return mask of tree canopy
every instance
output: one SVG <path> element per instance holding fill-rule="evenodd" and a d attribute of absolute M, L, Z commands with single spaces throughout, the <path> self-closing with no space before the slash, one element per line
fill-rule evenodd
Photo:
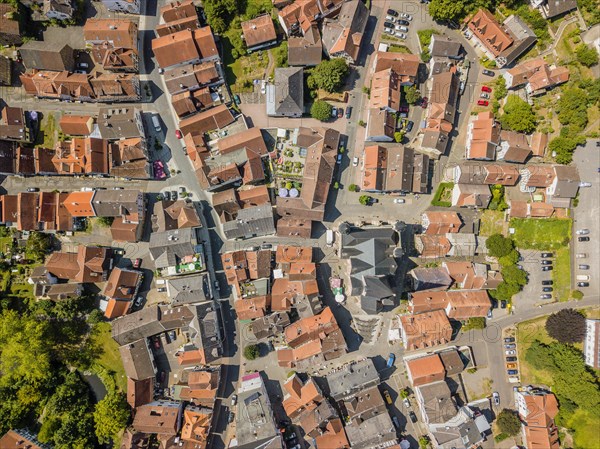
<path fill-rule="evenodd" d="M 429 5 L 429 13 L 434 20 L 439 21 L 458 20 L 464 16 L 466 7 L 466 2 L 463 0 L 432 0 Z"/>
<path fill-rule="evenodd" d="M 510 436 L 513 436 L 519 434 L 521 430 L 521 423 L 517 414 L 516 411 L 508 409 L 503 409 L 498 415 L 496 421 L 500 431 Z"/>
<path fill-rule="evenodd" d="M 113 392 L 108 394 L 97 404 L 94 411 L 95 431 L 99 442 L 103 444 L 114 440 L 118 433 L 126 426 L 130 416 L 130 408 L 123 393 L 119 392 Z"/>
<path fill-rule="evenodd" d="M 324 60 L 317 65 L 312 71 L 307 80 L 307 82 L 309 89 L 314 89 L 316 88 L 325 90 L 327 92 L 336 92 L 343 86 L 345 79 L 349 72 L 349 68 L 347 62 L 341 58 L 336 58 L 329 60 Z"/>
<path fill-rule="evenodd" d="M 577 87 L 572 87 L 563 90 L 563 91 L 558 102 L 558 119 L 562 125 L 569 125 L 573 131 L 580 131 L 584 129 L 587 124 L 588 118 L 587 114 L 588 104 L 588 98 L 586 93 L 584 90 Z"/>
<path fill-rule="evenodd" d="M 516 132 L 529 133 L 533 132 L 536 129 L 537 119 L 536 115 L 533 111 L 531 105 L 516 95 L 509 95 L 503 108 L 504 112 L 499 120 L 503 129 L 511 130 Z"/>
<path fill-rule="evenodd" d="M 549 150 L 556 153 L 556 161 L 557 163 L 566 165 L 571 163 L 573 159 L 573 154 L 577 146 L 581 144 L 585 144 L 585 136 L 573 137 L 566 137 L 560 136 L 551 140 L 548 146 Z"/>
<path fill-rule="evenodd" d="M 585 317 L 579 312 L 573 309 L 569 308 L 567 309 L 563 309 L 558 312 L 551 314 L 546 321 L 546 329 L 549 335 L 561 343 L 571 344 L 581 342 L 585 338 L 586 328 Z"/>
<path fill-rule="evenodd" d="M 258 345 L 257 345 L 251 344 L 253 345 L 249 345 L 244 348 L 244 357 L 249 360 L 254 360 L 260 356 L 260 353 Z"/>
<path fill-rule="evenodd" d="M 333 109 L 332 105 L 324 101 L 320 100 L 315 100 L 312 105 L 310 111 L 311 117 L 317 120 L 325 121 L 331 118 L 332 110 Z"/>
<path fill-rule="evenodd" d="M 593 49 L 582 43 L 576 48 L 575 52 L 577 60 L 583 65 L 587 67 L 591 67 L 597 64 L 599 60 L 597 51 Z"/>
<path fill-rule="evenodd" d="M 417 103 L 420 99 L 421 95 L 418 89 L 413 85 L 409 86 L 404 86 L 404 90 L 405 98 L 408 104 L 413 105 Z"/>
<path fill-rule="evenodd" d="M 487 238 L 486 243 L 486 247 L 488 250 L 488 254 L 493 257 L 500 257 L 508 255 L 514 248 L 514 241 L 499 234 L 494 234 Z"/>

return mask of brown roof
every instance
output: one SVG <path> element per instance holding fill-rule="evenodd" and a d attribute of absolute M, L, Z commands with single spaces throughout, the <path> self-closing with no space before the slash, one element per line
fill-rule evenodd
<path fill-rule="evenodd" d="M 417 78 L 420 61 L 419 57 L 416 55 L 402 53 L 388 52 L 377 52 L 374 61 L 374 72 L 378 72 L 382 70 L 391 69 L 400 76 L 403 82 L 414 82 Z"/>
<path fill-rule="evenodd" d="M 525 440 L 528 447 L 544 449 L 558 449 L 560 445 L 557 427 L 554 422 L 554 419 L 558 413 L 558 403 L 556 397 L 551 393 L 540 395 L 525 395 L 525 401 L 528 411 L 528 415 L 522 418 L 525 423 Z"/>
<path fill-rule="evenodd" d="M 138 431 L 149 433 L 156 433 L 162 435 L 176 435 L 178 430 L 179 403 L 163 403 L 159 401 L 137 407 L 132 427 Z"/>
<path fill-rule="evenodd" d="M 172 1 L 160 8 L 160 14 L 166 23 L 189 17 L 198 18 L 196 8 L 193 0 L 183 0 L 181 1 Z"/>
<path fill-rule="evenodd" d="M 154 391 L 154 377 L 150 377 L 143 380 L 135 380 L 131 378 L 127 378 L 127 401 L 132 408 L 136 408 L 149 403 L 153 401 Z"/>
<path fill-rule="evenodd" d="M 234 122 L 234 117 L 226 105 L 221 105 L 181 120 L 179 125 L 180 129 L 183 134 L 191 133 L 196 134 L 202 134 L 212 130 L 220 129 Z"/>
<path fill-rule="evenodd" d="M 417 358 L 406 361 L 407 370 L 409 374 L 409 378 L 412 379 L 413 386 L 418 386 L 437 381 L 443 380 L 445 376 L 445 370 L 441 360 L 438 354 L 434 354 Z"/>
<path fill-rule="evenodd" d="M 433 258 L 446 257 L 452 246 L 446 235 L 435 235 L 419 234 L 415 236 L 415 244 L 422 258 Z"/>
<path fill-rule="evenodd" d="M 531 138 L 530 146 L 532 150 L 532 156 L 537 157 L 544 157 L 546 148 L 548 143 L 548 134 L 540 132 L 534 132 Z"/>
<path fill-rule="evenodd" d="M 164 68 L 183 63 L 195 61 L 200 61 L 211 58 L 218 57 L 218 53 L 211 28 L 209 26 L 194 30 L 186 30 L 163 36 L 152 41 L 152 49 L 159 65 Z"/>
<path fill-rule="evenodd" d="M 11 429 L 0 438 L 0 449 L 49 449 L 50 445 L 42 445 L 37 439 L 34 434 L 29 434 L 28 432 L 16 431 Z"/>
<path fill-rule="evenodd" d="M 249 320 L 265 316 L 267 312 L 267 309 L 270 304 L 270 296 L 261 296 L 243 299 L 239 299 L 234 302 L 234 306 L 238 320 Z"/>
<path fill-rule="evenodd" d="M 49 272 L 61 279 L 66 279 L 84 283 L 88 282 L 95 283 L 105 280 L 104 276 L 107 274 L 109 263 L 112 253 L 110 249 L 101 247 L 79 245 L 77 253 L 56 252 L 51 254 L 46 260 L 45 266 Z"/>
<path fill-rule="evenodd" d="M 260 128 L 250 128 L 250 129 L 219 139 L 217 144 L 220 154 L 227 154 L 240 149 L 247 149 L 259 156 L 265 156 L 268 152 L 266 144 Z"/>
<path fill-rule="evenodd" d="M 194 30 L 200 28 L 200 24 L 199 20 L 197 16 L 193 16 L 189 17 L 185 17 L 166 23 L 158 25 L 155 30 L 157 35 L 160 37 L 170 34 L 176 33 L 180 31 L 189 30 Z"/>
<path fill-rule="evenodd" d="M 59 124 L 63 133 L 69 135 L 81 135 L 83 136 L 88 135 L 92 132 L 93 118 L 88 115 L 63 115 L 60 120 Z"/>
<path fill-rule="evenodd" d="M 110 18 L 104 19 L 88 18 L 83 27 L 84 39 L 87 41 L 105 41 L 112 42 L 115 47 L 124 47 L 133 49 L 137 49 L 137 41 L 138 27 L 136 23 L 130 20 Z"/>
<path fill-rule="evenodd" d="M 138 286 L 142 279 L 142 275 L 140 271 L 118 268 L 114 268 L 109 276 L 103 292 L 106 297 L 115 299 L 128 301 L 134 299 L 134 295 Z"/>
<path fill-rule="evenodd" d="M 436 234 L 457 233 L 462 225 L 462 222 L 458 213 L 451 211 L 427 211 L 423 213 L 423 220 L 426 225 L 426 234 Z"/>
<path fill-rule="evenodd" d="M 269 191 L 266 185 L 262 185 L 260 186 L 255 186 L 247 189 L 239 190 L 237 192 L 239 203 L 242 208 L 252 207 L 265 204 L 270 204 L 270 200 Z"/>
<path fill-rule="evenodd" d="M 19 45 L 22 41 L 20 35 L 21 34 L 19 22 L 16 9 L 11 5 L 7 3 L 0 3 L 0 42 L 2 45 L 11 44 Z M 13 36 L 11 39 L 6 39 L 4 35 Z"/>
<path fill-rule="evenodd" d="M 498 23 L 492 13 L 485 9 L 480 9 L 468 23 L 468 27 L 481 42 L 494 56 L 498 56 L 509 47 L 513 44 L 513 40 L 506 30 Z"/>
<path fill-rule="evenodd" d="M 526 186 L 531 187 L 540 187 L 544 188 L 550 186 L 554 180 L 555 176 L 555 172 L 552 166 L 546 165 L 529 165 L 525 170 L 527 171 L 528 177 L 526 184 Z"/>
<path fill-rule="evenodd" d="M 403 331 L 404 346 L 406 350 L 410 351 L 447 343 L 451 340 L 452 334 L 452 328 L 444 311 L 440 310 L 433 311 L 414 315 L 405 315 L 400 317 L 400 324 Z"/>
<path fill-rule="evenodd" d="M 215 102 L 208 87 L 205 87 L 194 91 L 185 91 L 172 95 L 171 102 L 178 117 L 182 117 L 213 106 Z"/>
<path fill-rule="evenodd" d="M 296 236 L 309 239 L 311 235 L 311 229 L 312 221 L 299 218 L 285 217 L 281 217 L 277 222 L 277 236 L 283 237 Z"/>
<path fill-rule="evenodd" d="M 91 217 L 95 216 L 92 200 L 95 192 L 81 192 L 75 191 L 69 193 L 63 201 L 63 203 L 68 212 L 74 217 Z"/>
<path fill-rule="evenodd" d="M 270 14 L 265 14 L 258 17 L 241 23 L 242 32 L 245 40 L 246 46 L 249 48 L 277 40 L 277 37 L 273 21 Z"/>
<path fill-rule="evenodd" d="M 192 90 L 218 81 L 220 77 L 215 61 L 207 61 L 199 64 L 188 64 L 181 67 L 178 67 L 165 71 L 164 78 L 167 89 L 171 94 Z"/>
<path fill-rule="evenodd" d="M 515 186 L 519 180 L 520 176 L 518 168 L 512 165 L 502 164 L 485 164 L 484 166 L 486 174 L 484 182 L 486 184 L 498 184 L 508 186 Z"/>
<path fill-rule="evenodd" d="M 451 291 L 447 291 L 448 305 L 446 309 L 449 318 L 459 321 L 467 320 L 472 317 L 486 317 L 490 309 L 491 305 L 487 291 L 483 290 L 453 290 Z"/>
<path fill-rule="evenodd" d="M 393 139 L 396 125 L 396 119 L 395 114 L 387 110 L 383 110 L 376 108 L 370 108 L 368 117 L 367 138 L 378 136 L 389 137 L 387 138 Z"/>
<path fill-rule="evenodd" d="M 290 29 L 295 29 L 297 26 L 304 30 L 308 30 L 313 24 L 316 24 L 316 18 L 321 12 L 319 8 L 317 0 L 297 0 L 282 9 L 279 13 L 280 19 L 288 30 L 288 35 Z"/>
<path fill-rule="evenodd" d="M 491 111 L 479 112 L 476 119 L 471 121 L 469 125 L 470 135 L 470 139 L 467 143 L 467 159 L 483 159 L 494 160 L 496 147 L 500 141 L 500 134 L 501 130 L 499 125 L 497 124 Z"/>
<path fill-rule="evenodd" d="M 313 66 L 318 64 L 321 62 L 323 50 L 321 37 L 317 26 L 310 26 L 304 33 L 302 37 L 290 36 L 288 40 L 288 64 L 291 66 Z"/>
<path fill-rule="evenodd" d="M 400 101 L 402 86 L 400 77 L 390 68 L 375 72 L 371 81 L 371 90 L 369 108 L 373 109 L 388 108 L 398 111 L 400 107 Z"/>

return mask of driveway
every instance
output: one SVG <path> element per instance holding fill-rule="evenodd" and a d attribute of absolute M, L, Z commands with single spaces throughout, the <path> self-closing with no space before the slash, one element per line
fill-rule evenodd
<path fill-rule="evenodd" d="M 598 218 L 600 214 L 600 174 L 598 170 L 600 166 L 600 149 L 598 145 L 600 140 L 588 140 L 585 147 L 577 149 L 574 156 L 574 162 L 578 168 L 581 181 L 591 183 L 593 187 L 579 188 L 579 204 L 574 210 L 574 231 L 586 228 L 590 230 L 590 242 L 579 242 L 575 235 L 573 240 L 572 263 L 573 271 L 572 276 L 573 288 L 581 290 L 586 297 L 590 295 L 597 296 L 600 292 L 600 281 L 598 276 L 600 264 L 600 254 Z M 590 275 L 589 287 L 576 287 L 576 275 Z M 590 270 L 578 270 L 578 264 L 590 265 Z M 583 253 L 588 256 L 584 258 L 575 258 L 576 253 Z"/>

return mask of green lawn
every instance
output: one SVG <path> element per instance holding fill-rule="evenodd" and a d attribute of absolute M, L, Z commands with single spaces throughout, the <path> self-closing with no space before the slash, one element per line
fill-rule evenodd
<path fill-rule="evenodd" d="M 571 237 L 571 219 L 529 219 L 514 218 L 510 222 L 510 227 L 515 229 L 513 237 L 518 248 L 523 249 L 552 250 L 568 245 Z"/>
<path fill-rule="evenodd" d="M 388 50 L 389 52 L 404 53 L 411 54 L 411 51 L 406 46 L 402 45 L 391 45 Z"/>
<path fill-rule="evenodd" d="M 46 148 L 53 149 L 55 145 L 57 136 L 57 124 L 55 116 L 51 113 L 44 113 L 40 125 L 40 129 L 35 143 Z"/>
<path fill-rule="evenodd" d="M 127 388 L 127 380 L 119 352 L 119 345 L 113 339 L 111 335 L 111 324 L 104 322 L 97 324 L 94 329 L 92 337 L 95 344 L 98 348 L 99 352 L 98 357 L 96 360 L 99 365 L 109 371 L 114 372 L 114 378 L 117 386 L 121 391 L 125 392 Z"/>
<path fill-rule="evenodd" d="M 525 359 L 525 354 L 527 350 L 531 345 L 533 341 L 538 340 L 544 343 L 550 343 L 554 340 L 546 333 L 545 325 L 547 317 L 542 317 L 537 319 L 520 323 L 517 327 L 517 341 L 518 357 L 521 379 L 521 383 L 525 385 L 530 384 L 541 384 L 552 385 L 552 374 L 546 371 L 535 369 L 528 365 Z"/>
<path fill-rule="evenodd" d="M 599 434 L 600 424 L 600 416 L 596 416 L 590 412 L 580 408 L 568 419 L 567 424 L 569 428 L 573 429 L 574 447 L 581 448 L 598 448 L 600 438 Z"/>
<path fill-rule="evenodd" d="M 554 296 L 559 301 L 566 301 L 570 298 L 571 290 L 571 286 L 570 247 L 563 247 L 556 250 L 556 255 L 554 268 L 552 272 L 552 276 L 554 283 Z"/>
<path fill-rule="evenodd" d="M 480 227 L 480 236 L 490 236 L 494 234 L 503 234 L 504 212 L 501 211 L 485 210 L 481 216 Z"/>

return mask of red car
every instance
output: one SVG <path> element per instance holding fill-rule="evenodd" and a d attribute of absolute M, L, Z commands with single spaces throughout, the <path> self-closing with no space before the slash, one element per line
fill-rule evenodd
<path fill-rule="evenodd" d="M 133 264 L 133 268 L 138 269 L 140 268 L 142 260 L 141 258 L 138 258 L 134 260 Z"/>
<path fill-rule="evenodd" d="M 409 111 L 409 107 L 407 106 L 402 106 L 399 108 L 399 112 L 404 113 L 408 113 Z"/>
<path fill-rule="evenodd" d="M 481 90 L 484 92 L 492 93 L 492 89 L 490 87 L 486 86 L 482 86 Z"/>
<path fill-rule="evenodd" d="M 421 101 L 421 106 L 422 108 L 426 108 L 428 104 L 428 97 L 423 97 Z"/>
<path fill-rule="evenodd" d="M 477 104 L 480 106 L 487 106 L 489 105 L 489 101 L 485 100 L 478 100 Z"/>
<path fill-rule="evenodd" d="M 161 348 L 160 347 L 160 340 L 158 336 L 154 336 L 153 338 L 154 346 L 157 349 Z"/>
<path fill-rule="evenodd" d="M 176 129 L 175 132 L 175 134 L 178 139 L 182 139 L 183 136 L 181 131 L 178 129 Z"/>

